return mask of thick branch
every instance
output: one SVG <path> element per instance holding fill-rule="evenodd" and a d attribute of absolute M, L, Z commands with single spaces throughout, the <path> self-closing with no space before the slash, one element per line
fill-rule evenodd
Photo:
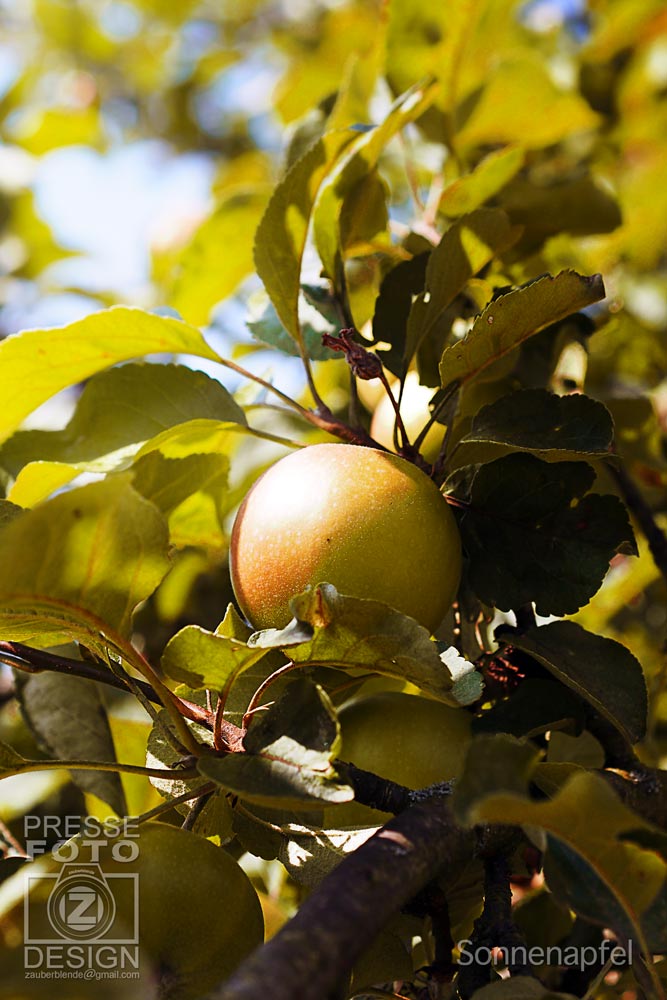
<path fill-rule="evenodd" d="M 321 1000 L 331 994 L 345 970 L 349 970 L 393 914 L 406 904 L 441 868 L 455 870 L 471 852 L 471 834 L 457 826 L 450 813 L 447 796 L 411 807 L 391 821 L 337 867 L 303 904 L 295 917 L 273 938 L 247 961 L 216 995 L 217 1000 L 257 1000 L 269 996 L 274 1000 Z"/>

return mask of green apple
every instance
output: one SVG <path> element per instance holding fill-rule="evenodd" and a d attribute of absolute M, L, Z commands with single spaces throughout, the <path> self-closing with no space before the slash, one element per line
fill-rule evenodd
<path fill-rule="evenodd" d="M 309 586 L 328 581 L 344 595 L 381 601 L 435 630 L 450 607 L 458 587 L 461 568 L 461 546 L 455 519 L 438 488 L 419 468 L 397 456 L 371 448 L 342 444 L 317 444 L 294 452 L 273 465 L 253 486 L 240 507 L 232 531 L 230 565 L 233 588 L 242 611 L 257 629 L 285 627 L 291 619 L 289 600 Z"/>
<path fill-rule="evenodd" d="M 121 861 L 112 855 L 114 845 L 100 852 L 100 867 L 106 876 L 136 874 L 138 891 L 138 941 L 159 982 L 159 996 L 169 1000 L 187 1000 L 201 996 L 228 977 L 245 957 L 264 941 L 264 925 L 260 901 L 247 875 L 227 852 L 198 835 L 163 823 L 149 823 L 139 827 L 139 835 L 135 842 L 140 850 L 136 860 Z M 119 917 L 129 924 L 133 918 L 133 906 L 126 898 L 119 901 Z"/>
<path fill-rule="evenodd" d="M 340 758 L 361 768 L 415 790 L 458 777 L 471 736 L 470 713 L 432 699 L 400 692 L 386 691 L 356 699 L 346 704 L 339 712 L 342 742 Z M 345 803 L 328 808 L 325 812 L 325 824 L 331 828 L 361 825 L 379 825 L 389 818 L 386 814 L 356 803 Z"/>

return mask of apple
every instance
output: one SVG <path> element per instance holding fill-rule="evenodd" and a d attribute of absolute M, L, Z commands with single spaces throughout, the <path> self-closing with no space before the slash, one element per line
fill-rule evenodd
<path fill-rule="evenodd" d="M 439 489 L 419 468 L 395 455 L 361 446 L 328 443 L 308 446 L 283 458 L 264 473 L 247 494 L 237 514 L 231 537 L 230 566 L 233 589 L 242 611 L 257 629 L 282 628 L 291 620 L 289 601 L 308 586 L 328 581 L 343 595 L 380 601 L 413 618 L 432 631 L 439 625 L 455 597 L 461 572 L 461 546 L 455 519 Z"/>
<path fill-rule="evenodd" d="M 414 441 L 430 417 L 429 403 L 436 390 L 420 384 L 417 371 L 410 371 L 405 379 L 403 395 L 401 399 L 400 412 L 410 443 Z M 394 450 L 394 440 L 395 410 L 388 396 L 385 392 L 374 410 L 370 428 L 371 436 L 386 448 Z M 430 428 L 420 449 L 425 459 L 432 463 L 438 458 L 445 430 L 443 424 L 435 423 Z M 391 385 L 394 396 L 397 401 L 400 385 L 399 380 L 394 380 Z"/>
<path fill-rule="evenodd" d="M 459 709 L 429 698 L 393 691 L 384 691 L 350 701 L 339 710 L 342 742 L 340 758 L 359 767 L 416 790 L 438 782 L 452 779 L 459 775 L 471 736 L 470 714 L 463 709 Z M 335 827 L 379 825 L 389 818 L 386 814 L 356 803 L 344 803 L 325 809 L 325 826 Z"/>
<path fill-rule="evenodd" d="M 264 942 L 264 925 L 261 905 L 249 878 L 229 853 L 198 835 L 163 823 L 147 823 L 139 828 L 137 860 L 124 862 L 113 859 L 110 850 L 100 851 L 100 865 L 105 875 L 131 873 L 137 875 L 138 895 L 138 928 L 139 942 L 159 978 L 161 996 L 176 1000 L 199 997 L 228 977 L 253 949 Z M 130 920 L 132 913 L 123 914 L 121 907 L 120 917 Z"/>

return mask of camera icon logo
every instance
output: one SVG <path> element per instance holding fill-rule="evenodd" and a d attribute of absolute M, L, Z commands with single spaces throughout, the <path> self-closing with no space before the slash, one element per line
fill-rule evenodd
<path fill-rule="evenodd" d="M 136 944 L 138 940 L 138 874 L 105 874 L 97 863 L 91 864 L 67 862 L 57 875 L 49 873 L 31 877 L 30 882 L 53 880 L 46 902 L 46 920 L 33 921 L 30 896 L 31 886 L 26 885 L 25 930 L 25 942 L 36 944 L 52 943 L 57 940 L 67 944 L 103 942 L 107 944 Z"/>
<path fill-rule="evenodd" d="M 95 940 L 104 936 L 113 924 L 116 914 L 116 903 L 104 875 L 98 865 L 94 865 L 97 871 L 81 870 L 81 866 L 75 866 L 75 871 L 71 873 L 64 872 L 51 892 L 47 904 L 48 917 L 54 931 L 65 939 L 81 941 Z"/>

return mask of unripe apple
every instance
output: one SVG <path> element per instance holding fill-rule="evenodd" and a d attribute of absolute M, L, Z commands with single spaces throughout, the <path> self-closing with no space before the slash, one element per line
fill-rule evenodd
<path fill-rule="evenodd" d="M 420 384 L 417 372 L 411 370 L 406 377 L 400 407 L 401 416 L 410 442 L 414 441 L 431 416 L 428 405 L 436 390 Z M 394 428 L 396 416 L 394 408 L 388 396 L 385 392 L 374 410 L 370 430 L 371 436 L 384 447 L 394 450 Z M 427 461 L 434 462 L 438 457 L 442 443 L 445 429 L 442 424 L 434 423 L 429 430 L 420 449 L 422 454 Z M 400 383 L 395 379 L 391 386 L 395 399 L 398 400 Z"/>
<path fill-rule="evenodd" d="M 160 980 L 160 995 L 171 1000 L 188 1000 L 202 995 L 228 977 L 240 963 L 264 938 L 263 916 L 258 896 L 244 871 L 225 850 L 188 831 L 162 823 L 149 823 L 139 827 L 138 856 L 133 862 L 116 861 L 106 849 L 100 852 L 100 865 L 106 876 L 130 872 L 137 875 L 139 943 Z M 132 913 L 123 914 L 119 916 L 131 919 Z"/>
<path fill-rule="evenodd" d="M 470 716 L 464 709 L 458 709 L 429 698 L 392 691 L 385 691 L 351 701 L 339 711 L 342 742 L 340 758 L 361 768 L 415 790 L 458 776 L 471 737 Z M 388 815 L 356 803 L 344 803 L 339 806 L 328 807 L 325 812 L 325 825 L 331 828 L 359 825 L 379 825 L 388 819 Z"/>
<path fill-rule="evenodd" d="M 380 601 L 412 617 L 434 631 L 453 602 L 458 586 L 461 567 L 460 539 L 454 517 L 438 488 L 419 468 L 397 456 L 371 448 L 341 444 L 317 444 L 292 453 L 275 464 L 254 484 L 240 507 L 232 532 L 230 558 L 232 585 L 242 611 L 257 629 L 285 627 L 291 619 L 289 600 L 308 586 L 328 581 L 344 595 Z"/>

